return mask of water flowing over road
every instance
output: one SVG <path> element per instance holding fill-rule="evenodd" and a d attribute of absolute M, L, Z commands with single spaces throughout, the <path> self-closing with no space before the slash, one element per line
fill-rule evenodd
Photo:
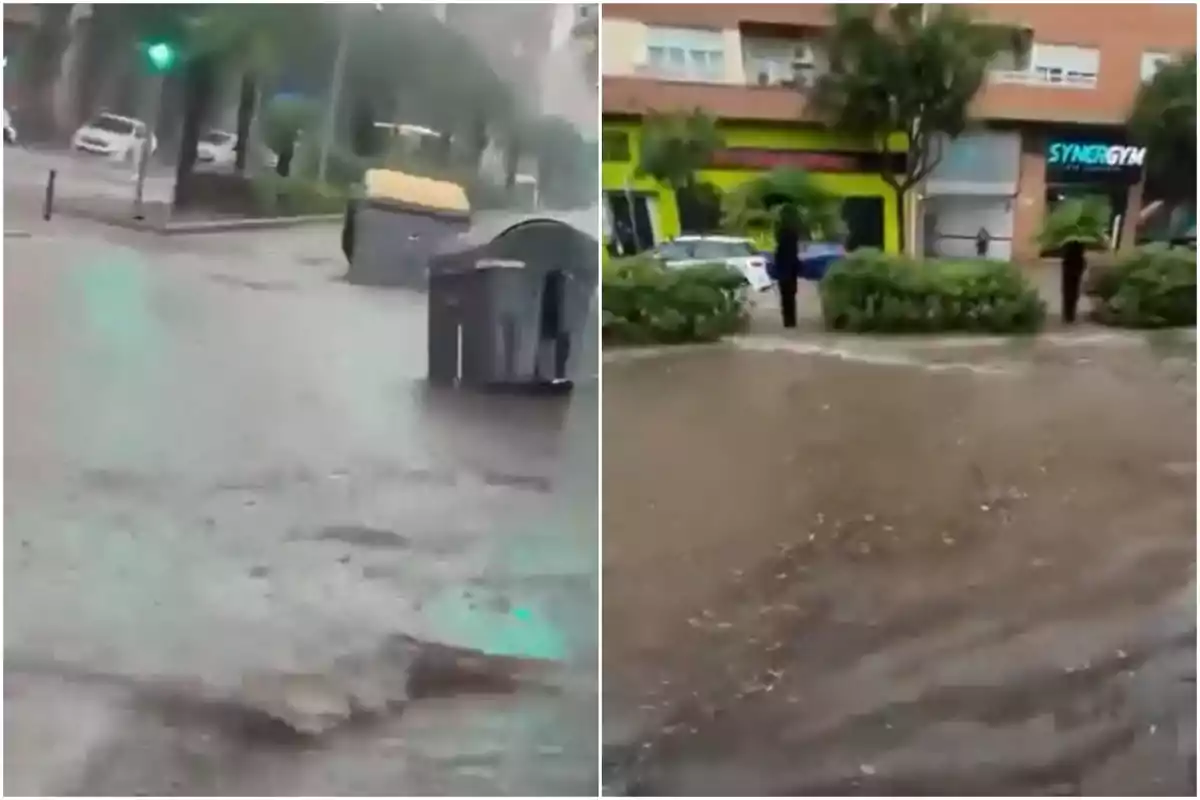
<path fill-rule="evenodd" d="M 6 377 L 6 776 L 11 794 L 579 794 L 596 786 L 596 392 L 586 385 L 570 401 L 458 397 L 425 389 L 425 298 L 418 293 L 373 291 L 344 284 L 337 228 L 172 238 L 123 235 L 81 223 L 58 223 L 5 245 Z"/>
<path fill-rule="evenodd" d="M 604 697 L 606 791 L 618 794 L 788 795 L 831 794 L 1061 794 L 1192 795 L 1195 791 L 1195 336 L 1080 335 L 1031 342 L 913 344 L 755 336 L 722 346 L 606 360 L 604 404 Z"/>

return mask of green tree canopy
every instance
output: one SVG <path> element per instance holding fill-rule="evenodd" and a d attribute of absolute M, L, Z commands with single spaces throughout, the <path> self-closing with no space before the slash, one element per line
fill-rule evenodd
<path fill-rule="evenodd" d="M 985 81 L 988 69 L 998 56 L 1017 47 L 1019 39 L 1011 29 L 976 22 L 961 7 L 949 4 L 893 4 L 885 13 L 877 4 L 837 4 L 835 19 L 825 39 L 829 70 L 818 80 L 811 97 L 811 106 L 837 130 L 871 145 L 882 155 L 880 176 L 895 191 L 902 249 L 904 244 L 903 196 L 932 172 L 943 156 L 940 145 L 943 136 L 957 137 L 968 127 L 970 106 Z M 905 162 L 901 169 L 889 157 L 888 139 L 899 133 L 906 139 Z"/>
<path fill-rule="evenodd" d="M 748 181 L 725 195 L 723 206 L 723 226 L 732 233 L 754 236 L 771 233 L 779 222 L 782 210 L 789 207 L 795 210 L 800 224 L 815 239 L 841 239 L 845 234 L 845 226 L 841 216 L 841 198 L 819 185 L 810 173 L 793 168 L 779 168 Z"/>
<path fill-rule="evenodd" d="M 714 118 L 698 109 L 689 114 L 653 114 L 646 117 L 642 128 L 640 152 L 636 170 L 638 175 L 651 177 L 677 191 L 693 188 L 697 182 L 697 172 L 709 165 L 714 154 L 724 143 Z"/>
<path fill-rule="evenodd" d="M 1109 227 L 1112 216 L 1109 200 L 1102 196 L 1090 196 L 1078 198 L 1070 198 L 1058 203 L 1044 219 L 1036 240 L 1042 251 L 1059 250 L 1069 243 L 1081 243 L 1087 248 L 1096 249 L 1106 247 L 1109 240 Z"/>
<path fill-rule="evenodd" d="M 599 190 L 596 163 L 596 142 L 585 139 L 569 121 L 558 117 L 542 117 L 527 125 L 528 148 L 536 163 L 539 191 L 543 205 L 550 208 L 565 209 L 587 208 L 595 204 Z"/>
<path fill-rule="evenodd" d="M 1142 86 L 1137 96 L 1128 124 L 1131 137 L 1139 144 L 1146 147 L 1146 167 L 1147 183 L 1163 197 L 1174 202 L 1195 202 L 1197 157 L 1196 118 L 1197 83 L 1196 76 L 1196 53 L 1192 52 L 1183 57 L 1164 65 L 1152 80 Z"/>

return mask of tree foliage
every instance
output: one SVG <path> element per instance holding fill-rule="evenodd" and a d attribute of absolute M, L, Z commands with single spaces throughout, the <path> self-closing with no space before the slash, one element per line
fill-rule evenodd
<path fill-rule="evenodd" d="M 1196 102 L 1197 98 L 1196 55 L 1194 51 L 1165 65 L 1154 77 L 1139 90 L 1128 124 L 1131 136 L 1137 143 L 1146 147 L 1146 171 L 1148 184 L 1166 199 L 1177 202 L 1194 202 L 1196 195 L 1197 144 L 1196 133 Z"/>
<path fill-rule="evenodd" d="M 897 193 L 897 215 L 902 215 L 904 194 L 930 174 L 944 155 L 941 147 L 944 137 L 955 138 L 967 128 L 971 103 L 984 84 L 989 66 L 1002 54 L 1019 46 L 1016 32 L 1002 26 L 979 24 L 957 5 L 893 4 L 885 13 L 875 4 L 837 4 L 835 19 L 824 41 L 829 69 L 816 83 L 810 105 L 837 130 L 871 145 L 881 156 L 880 177 Z M 898 133 L 906 137 L 905 162 L 900 169 L 889 156 L 888 139 Z M 904 228 L 902 217 L 899 227 L 903 246 Z"/>
<path fill-rule="evenodd" d="M 296 145 L 302 132 L 313 130 L 319 117 L 319 110 L 313 102 L 303 98 L 293 97 L 280 97 L 272 99 L 264 109 L 263 115 L 262 130 L 264 144 L 278 155 L 277 171 L 280 176 L 288 177 Z"/>
<path fill-rule="evenodd" d="M 810 173 L 793 168 L 777 168 L 745 183 L 725 195 L 723 206 L 723 226 L 731 232 L 753 236 L 770 234 L 778 224 L 781 210 L 789 206 L 795 209 L 800 224 L 814 240 L 840 240 L 845 234 L 845 225 L 841 216 L 841 198 L 820 186 Z"/>
<path fill-rule="evenodd" d="M 1080 198 L 1070 198 L 1058 203 L 1044 219 L 1036 241 L 1044 251 L 1056 251 L 1073 242 L 1082 244 L 1087 248 L 1102 248 L 1107 246 L 1112 213 L 1108 200 L 1102 196 L 1089 196 Z"/>
<path fill-rule="evenodd" d="M 647 176 L 677 191 L 693 187 L 697 182 L 697 173 L 710 163 L 715 152 L 725 145 L 718 128 L 716 119 L 697 108 L 691 114 L 652 114 L 646 117 L 642 129 L 639 156 L 636 171 L 639 176 Z"/>
<path fill-rule="evenodd" d="M 558 117 L 541 117 L 527 125 L 528 148 L 535 161 L 542 204 L 549 208 L 566 209 L 586 208 L 595 204 L 599 189 L 596 165 L 596 142 L 585 139 L 570 122 Z"/>

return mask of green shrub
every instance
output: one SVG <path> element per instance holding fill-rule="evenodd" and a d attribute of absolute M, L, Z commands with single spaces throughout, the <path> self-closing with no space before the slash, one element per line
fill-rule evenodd
<path fill-rule="evenodd" d="M 264 216 L 300 216 L 343 213 L 350 193 L 344 189 L 301 178 L 281 178 L 273 174 L 259 175 L 254 181 L 254 191 L 258 213 Z"/>
<path fill-rule="evenodd" d="M 826 328 L 838 331 L 892 333 L 943 332 L 954 331 L 1002 333 L 1032 332 L 1039 329 L 1045 319 L 1045 306 L 1034 287 L 1017 268 L 1008 263 L 982 260 L 945 260 L 921 262 L 901 256 L 886 255 L 875 250 L 859 250 L 833 265 L 820 284 L 822 310 Z"/>
<path fill-rule="evenodd" d="M 1093 317 L 1103 324 L 1135 328 L 1156 328 L 1196 325 L 1196 253 L 1190 250 L 1157 245 L 1138 249 L 1126 256 L 1119 257 L 1116 263 L 1094 271 L 1089 277 L 1087 292 L 1093 299 Z"/>
<path fill-rule="evenodd" d="M 712 341 L 741 329 L 747 318 L 745 281 L 740 273 L 722 264 L 701 265 L 684 269 L 668 269 L 646 256 L 624 259 L 614 259 L 604 264 L 602 292 L 603 302 L 603 329 L 605 342 L 635 344 L 701 342 Z"/>

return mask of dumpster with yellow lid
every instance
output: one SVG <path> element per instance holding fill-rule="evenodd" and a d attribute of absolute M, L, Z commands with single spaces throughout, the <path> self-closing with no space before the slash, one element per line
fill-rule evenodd
<path fill-rule="evenodd" d="M 363 196 L 351 202 L 347 209 L 343 233 L 343 249 L 350 263 L 347 279 L 353 284 L 423 288 L 427 285 L 428 261 L 444 240 L 466 230 L 470 223 L 470 207 L 465 191 L 457 184 L 416 176 L 393 170 L 373 169 L 365 173 Z"/>

